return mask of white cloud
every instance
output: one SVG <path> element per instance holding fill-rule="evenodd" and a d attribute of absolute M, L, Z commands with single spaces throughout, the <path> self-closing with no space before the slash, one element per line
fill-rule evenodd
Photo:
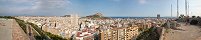
<path fill-rule="evenodd" d="M 34 5 L 32 8 L 34 12 L 35 11 L 34 13 L 40 13 L 52 15 L 59 14 L 63 15 L 61 14 L 66 14 L 64 12 L 66 11 L 63 9 L 67 8 L 68 5 L 72 3 L 68 0 L 38 0 Z"/>
<path fill-rule="evenodd" d="M 141 4 L 144 4 L 148 1 L 146 0 L 139 0 L 140 5 Z"/>
<path fill-rule="evenodd" d="M 39 0 L 34 4 L 34 8 L 42 9 L 49 8 L 59 8 L 66 7 L 69 3 L 70 5 L 70 1 L 58 0 Z"/>
<path fill-rule="evenodd" d="M 68 5 L 72 3 L 68 0 L 1 0 L 0 2 L 8 2 L 10 3 L 4 4 L 4 6 L 7 5 L 15 5 L 15 6 L 1 7 L 0 10 L 5 12 L 0 12 L 1 14 L 4 13 L 19 14 L 27 14 L 40 15 L 47 14 L 51 15 L 60 13 L 61 15 L 65 13 L 62 12 L 66 11 L 63 9 L 67 8 Z M 27 5 L 28 3 L 28 6 L 20 6 L 26 4 Z"/>
<path fill-rule="evenodd" d="M 16 3 L 22 3 L 33 2 L 33 0 L 9 0 Z"/>

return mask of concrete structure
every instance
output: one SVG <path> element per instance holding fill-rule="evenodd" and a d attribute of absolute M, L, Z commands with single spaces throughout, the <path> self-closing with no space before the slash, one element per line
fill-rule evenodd
<path fill-rule="evenodd" d="M 30 38 L 28 36 L 22 29 L 15 20 L 11 19 L 4 19 L 0 18 L 0 40 L 30 40 Z"/>

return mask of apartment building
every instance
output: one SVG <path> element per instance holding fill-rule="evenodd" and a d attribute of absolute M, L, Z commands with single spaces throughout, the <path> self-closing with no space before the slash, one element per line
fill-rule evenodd
<path fill-rule="evenodd" d="M 101 37 L 101 40 L 131 40 L 137 38 L 135 37 L 139 35 L 138 28 L 138 26 L 134 26 L 132 27 L 124 27 L 120 28 L 108 29 L 100 32 L 101 36 L 100 34 Z"/>

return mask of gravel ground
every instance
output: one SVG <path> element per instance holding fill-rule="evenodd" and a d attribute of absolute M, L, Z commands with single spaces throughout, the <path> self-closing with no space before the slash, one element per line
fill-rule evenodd
<path fill-rule="evenodd" d="M 201 40 L 201 28 L 199 28 L 200 26 L 189 25 L 185 26 L 184 23 L 181 23 L 182 26 L 177 28 L 182 29 L 180 30 L 175 30 L 171 29 L 168 33 L 166 31 L 165 34 L 164 38 L 165 36 L 164 40 Z"/>

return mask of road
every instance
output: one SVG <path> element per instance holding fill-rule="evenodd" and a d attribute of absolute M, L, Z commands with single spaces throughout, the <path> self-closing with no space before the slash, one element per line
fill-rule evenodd
<path fill-rule="evenodd" d="M 4 19 L 0 18 L 0 40 L 30 40 L 27 34 L 25 34 L 25 33 L 15 20 L 11 19 Z"/>
<path fill-rule="evenodd" d="M 165 36 L 164 40 L 201 40 L 201 27 L 200 29 L 201 26 L 189 25 L 185 26 L 187 25 L 184 25 L 184 23 L 180 23 L 181 25 L 181 27 L 178 27 L 180 30 L 169 29 L 171 30 L 169 32 L 165 32 L 164 38 Z"/>

